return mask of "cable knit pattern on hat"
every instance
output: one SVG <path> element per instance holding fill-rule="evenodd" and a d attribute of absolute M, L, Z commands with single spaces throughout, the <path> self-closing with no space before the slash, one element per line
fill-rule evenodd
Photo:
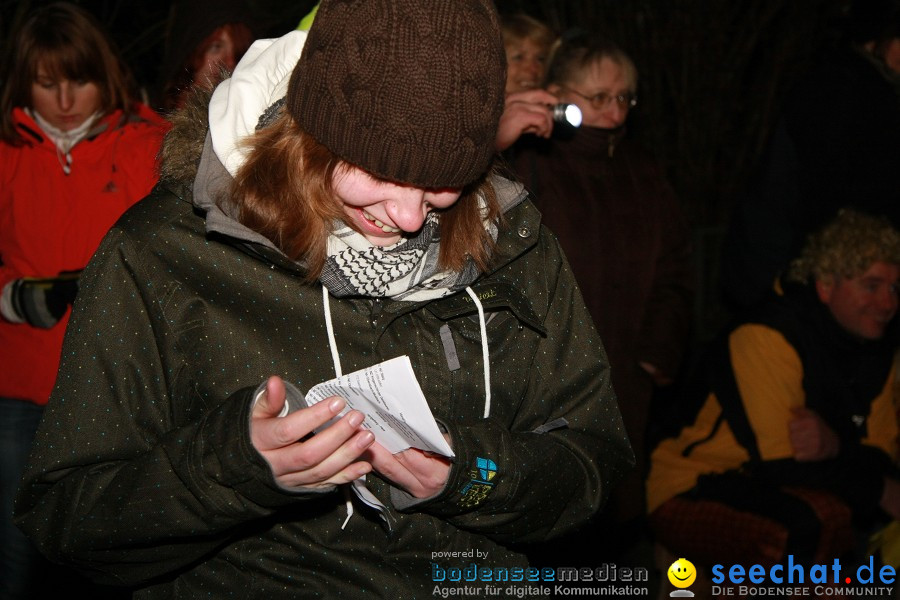
<path fill-rule="evenodd" d="M 323 0 L 288 88 L 287 107 L 300 126 L 341 158 L 380 177 L 398 182 L 429 188 L 462 187 L 483 175 L 494 154 L 494 139 L 504 100 L 505 56 L 495 10 L 489 0 L 444 1 L 428 0 Z"/>

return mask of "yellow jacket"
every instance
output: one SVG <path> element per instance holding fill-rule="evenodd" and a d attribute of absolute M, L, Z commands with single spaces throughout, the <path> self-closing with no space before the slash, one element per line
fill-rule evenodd
<path fill-rule="evenodd" d="M 805 368 L 797 351 L 780 332 L 769 326 L 755 323 L 738 326 L 727 338 L 734 376 L 747 420 L 756 437 L 759 458 L 763 461 L 791 459 L 793 455 L 788 429 L 793 409 L 807 405 L 803 382 Z M 676 437 L 663 440 L 652 453 L 651 468 L 647 483 L 648 511 L 652 512 L 669 498 L 692 489 L 702 474 L 723 472 L 740 468 L 750 460 L 750 454 L 737 440 L 726 419 L 719 422 L 724 410 L 715 394 L 710 392 L 692 424 L 682 429 Z M 871 401 L 868 414 L 864 415 L 862 444 L 879 448 L 891 459 L 896 458 L 898 426 L 892 395 L 894 372 L 892 368 L 880 391 Z"/>

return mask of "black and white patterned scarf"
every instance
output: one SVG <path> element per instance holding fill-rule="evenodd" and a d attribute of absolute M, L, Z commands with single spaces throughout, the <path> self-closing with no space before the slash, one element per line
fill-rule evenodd
<path fill-rule="evenodd" d="M 384 247 L 375 246 L 362 235 L 342 222 L 337 222 L 327 242 L 327 259 L 320 278 L 323 285 L 336 297 L 355 296 L 384 297 L 402 301 L 423 301 L 442 297 L 463 289 L 475 280 L 479 273 L 473 262 L 469 261 L 461 272 L 439 270 L 438 263 L 440 244 L 440 222 L 438 214 L 430 213 L 419 233 L 414 238 L 405 238 L 393 245 Z M 486 227 L 494 240 L 497 236 L 496 225 L 486 223 Z"/>

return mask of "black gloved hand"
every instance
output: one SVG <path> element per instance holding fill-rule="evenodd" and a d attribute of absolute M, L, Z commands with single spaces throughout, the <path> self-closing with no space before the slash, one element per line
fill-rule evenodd
<path fill-rule="evenodd" d="M 32 278 L 28 277 L 15 280 L 12 284 L 11 295 L 12 308 L 21 319 L 35 327 L 49 329 L 59 321 L 74 301 L 78 290 L 78 280 L 81 270 L 60 273 L 57 277 L 49 278 Z"/>

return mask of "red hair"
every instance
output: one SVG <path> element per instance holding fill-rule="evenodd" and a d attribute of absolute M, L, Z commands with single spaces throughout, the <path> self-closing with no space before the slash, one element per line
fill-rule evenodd
<path fill-rule="evenodd" d="M 205 86 L 211 86 L 215 83 L 211 81 L 198 82 L 194 80 L 196 74 L 205 64 L 206 54 L 209 49 L 219 38 L 223 32 L 228 34 L 232 42 L 234 63 L 237 64 L 252 44 L 255 38 L 252 30 L 247 24 L 239 22 L 225 24 L 215 29 L 200 42 L 186 59 L 175 76 L 164 84 L 161 111 L 170 112 L 182 107 L 192 86 L 196 85 Z"/>
<path fill-rule="evenodd" d="M 215 29 L 197 46 L 185 62 L 192 76 L 204 65 L 206 53 L 223 32 L 228 34 L 233 44 L 233 57 L 235 65 L 246 52 L 254 40 L 254 36 L 249 26 L 244 23 L 238 22 L 234 23 L 227 23 Z"/>
<path fill-rule="evenodd" d="M 326 241 L 334 220 L 343 220 L 345 215 L 333 189 L 333 175 L 342 160 L 303 130 L 287 115 L 282 115 L 273 124 L 249 138 L 250 154 L 236 176 L 231 199 L 239 208 L 238 220 L 246 226 L 270 239 L 291 260 L 304 262 L 307 268 L 307 280 L 314 281 L 320 274 L 326 260 Z M 493 187 L 486 176 L 466 188 L 455 204 L 439 212 L 441 237 L 439 264 L 441 268 L 461 271 L 470 258 L 481 271 L 487 270 L 494 243 L 483 223 L 484 217 L 493 222 L 500 218 L 500 210 Z M 480 195 L 486 200 L 487 212 L 483 217 L 478 199 Z"/>

